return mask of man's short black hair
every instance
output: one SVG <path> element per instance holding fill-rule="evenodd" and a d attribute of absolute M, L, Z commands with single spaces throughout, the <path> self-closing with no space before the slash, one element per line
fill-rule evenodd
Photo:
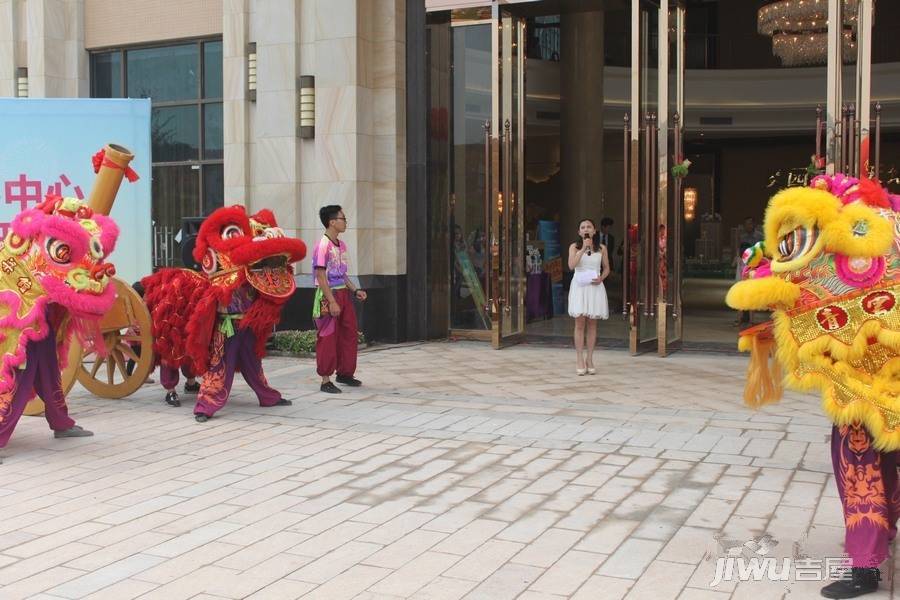
<path fill-rule="evenodd" d="M 611 226 L 614 224 L 614 220 L 609 217 L 605 217 L 601 219 L 600 226 L 602 227 L 607 226 Z"/>
<path fill-rule="evenodd" d="M 321 208 L 319 212 L 320 219 L 324 227 L 328 228 L 331 221 L 337 218 L 342 209 L 340 205 L 328 205 Z"/>

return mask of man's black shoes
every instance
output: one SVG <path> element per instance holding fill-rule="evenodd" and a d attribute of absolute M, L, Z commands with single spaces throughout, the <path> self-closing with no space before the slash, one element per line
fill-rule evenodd
<path fill-rule="evenodd" d="M 173 390 L 167 393 L 165 399 L 166 404 L 170 406 L 177 407 L 181 406 L 180 400 L 179 400 L 177 392 Z"/>
<path fill-rule="evenodd" d="M 874 592 L 878 590 L 880 578 L 880 571 L 876 568 L 867 568 L 853 567 L 851 577 L 836 581 L 822 588 L 821 595 L 826 598 L 835 599 L 846 599 L 853 598 Z"/>
<path fill-rule="evenodd" d="M 343 376 L 339 375 L 335 378 L 337 383 L 351 387 L 358 387 L 362 385 L 362 382 L 352 376 Z"/>
<path fill-rule="evenodd" d="M 334 384 L 330 381 L 322 383 L 320 387 L 320 391 L 331 394 L 339 394 L 343 392 Z"/>

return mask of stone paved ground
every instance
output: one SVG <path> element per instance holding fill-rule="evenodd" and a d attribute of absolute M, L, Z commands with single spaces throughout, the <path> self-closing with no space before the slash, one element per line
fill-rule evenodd
<path fill-rule="evenodd" d="M 779 542 L 769 556 L 837 557 L 841 550 L 841 519 L 828 457 L 829 424 L 819 416 L 816 399 L 792 394 L 781 404 L 754 414 L 740 405 L 742 357 L 681 354 L 663 360 L 610 351 L 597 354 L 600 376 L 575 378 L 572 350 L 522 346 L 497 352 L 477 343 L 436 343 L 366 351 L 359 373 L 368 386 L 335 398 L 318 393 L 311 361 L 276 358 L 265 362 L 270 381 L 294 401 L 293 407 L 264 409 L 254 405 L 240 377 L 230 404 L 212 422 L 195 424 L 188 404 L 177 410 L 163 406 L 158 386 L 148 386 L 124 401 L 99 400 L 77 389 L 69 400 L 80 422 L 97 433 L 88 440 L 52 440 L 42 418 L 24 418 L 6 451 L 0 471 L 0 599 L 58 599 L 303 598 L 330 599 L 636 599 L 815 598 L 822 582 L 725 582 L 711 590 L 716 555 L 724 547 L 768 532 Z M 887 565 L 884 591 L 872 598 L 890 597 L 892 564 Z"/>

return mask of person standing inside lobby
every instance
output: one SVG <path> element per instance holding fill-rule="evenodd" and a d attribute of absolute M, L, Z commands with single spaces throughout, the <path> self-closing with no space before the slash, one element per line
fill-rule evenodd
<path fill-rule="evenodd" d="M 752 217 L 747 217 L 737 232 L 735 239 L 735 249 L 734 260 L 736 268 L 735 278 L 738 282 L 742 279 L 743 265 L 742 257 L 744 252 L 759 242 L 764 238 L 762 231 L 756 225 Z M 752 325 L 751 311 L 740 311 L 738 319 L 734 323 L 735 326 L 744 327 Z"/>
<path fill-rule="evenodd" d="M 615 248 L 615 240 L 614 236 L 610 231 L 610 230 L 614 224 L 614 220 L 609 217 L 603 217 L 600 222 L 599 241 L 607 250 L 608 253 Z M 610 263 L 610 270 L 614 271 L 613 265 Z"/>
<path fill-rule="evenodd" d="M 341 207 L 337 205 L 329 205 L 320 208 L 319 217 L 326 230 L 312 253 L 312 262 L 317 290 L 313 306 L 313 318 L 317 328 L 316 351 L 317 372 L 321 379 L 320 391 L 327 393 L 342 393 L 340 389 L 330 379 L 336 373 L 335 382 L 355 388 L 362 384 L 354 376 L 357 364 L 358 333 L 353 298 L 363 302 L 368 298 L 366 292 L 354 286 L 348 275 L 348 246 L 338 237 L 347 230 L 348 221 Z"/>
<path fill-rule="evenodd" d="M 606 291 L 603 282 L 609 275 L 610 271 L 607 247 L 600 243 L 600 233 L 595 230 L 594 221 L 584 218 L 579 224 L 578 239 L 569 246 L 568 265 L 574 272 L 568 296 L 568 313 L 575 320 L 574 331 L 574 341 L 576 349 L 576 372 L 579 376 L 597 374 L 593 363 L 593 353 L 597 337 L 597 320 L 607 319 L 609 315 Z"/>

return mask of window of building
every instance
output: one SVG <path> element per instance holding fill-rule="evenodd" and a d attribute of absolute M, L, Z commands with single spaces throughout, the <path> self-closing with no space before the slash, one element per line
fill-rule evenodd
<path fill-rule="evenodd" d="M 185 43 L 112 49 L 91 53 L 91 95 L 98 98 L 150 98 L 152 105 L 151 130 L 152 156 L 154 244 L 154 266 L 181 265 L 180 245 L 176 242 L 183 218 L 203 216 L 222 206 L 224 197 L 222 71 L 222 40 L 199 40 Z"/>

